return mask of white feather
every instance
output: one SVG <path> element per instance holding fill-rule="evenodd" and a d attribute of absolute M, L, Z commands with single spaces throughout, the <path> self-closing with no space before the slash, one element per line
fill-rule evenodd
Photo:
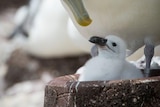
<path fill-rule="evenodd" d="M 39 3 L 37 2 L 41 0 L 35 0 L 31 0 L 31 5 L 29 9 L 29 11 L 22 8 L 23 12 L 24 10 L 31 13 L 31 15 L 34 15 L 35 9 L 38 11 L 35 15 L 34 19 L 30 25 L 29 30 L 29 38 L 25 40 L 25 45 L 23 48 L 29 53 L 36 56 L 43 57 L 41 58 L 59 57 L 74 56 L 82 54 L 89 53 L 91 45 L 86 38 L 83 37 L 77 30 L 73 24 L 72 21 L 69 21 L 69 17 L 59 0 L 43 0 Z M 26 18 L 26 14 L 19 14 L 23 20 L 25 16 Z M 35 6 L 40 5 L 38 9 L 34 8 L 34 4 Z M 33 5 L 32 2 L 32 1 L 33 1 Z"/>
<path fill-rule="evenodd" d="M 110 46 L 110 45 L 112 41 L 118 44 L 117 47 L 109 47 L 113 49 L 115 49 L 114 50 L 113 54 L 109 49 L 104 49 L 104 46 L 101 50 L 101 47 L 99 47 L 99 52 L 98 56 L 92 58 L 88 61 L 86 63 L 83 68 L 80 74 L 79 81 L 87 81 L 104 80 L 116 80 L 131 79 L 142 78 L 143 76 L 141 71 L 132 64 L 125 60 L 125 52 L 126 54 L 125 47 L 125 43 L 120 38 L 111 35 L 106 37 L 107 41 L 107 45 Z"/>
<path fill-rule="evenodd" d="M 153 42 L 155 46 L 159 44 L 160 44 L 160 29 L 159 31 L 160 25 L 160 20 L 159 22 L 160 16 L 160 0 L 115 0 L 85 0 L 75 0 L 71 2 L 77 2 L 82 1 L 86 10 L 91 18 L 92 22 L 90 25 L 86 26 L 82 26 L 77 23 L 70 9 L 65 3 L 64 1 L 68 1 L 66 0 L 61 0 L 64 5 L 69 13 L 72 19 L 78 30 L 82 33 L 84 37 L 89 38 L 94 35 L 104 37 L 107 35 L 116 35 L 122 38 L 126 42 L 127 46 L 127 47 L 130 51 L 130 53 L 134 52 L 138 49 L 144 45 L 144 42 L 146 38 Z"/>

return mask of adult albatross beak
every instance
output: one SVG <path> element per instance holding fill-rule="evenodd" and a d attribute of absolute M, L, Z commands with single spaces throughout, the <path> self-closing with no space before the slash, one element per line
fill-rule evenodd
<path fill-rule="evenodd" d="M 92 21 L 89 16 L 88 13 L 85 8 L 83 4 L 82 0 L 63 0 L 64 4 L 65 2 L 66 4 L 69 8 L 73 14 L 75 19 L 76 19 L 77 23 L 82 26 L 89 26 L 87 25 L 91 24 Z"/>

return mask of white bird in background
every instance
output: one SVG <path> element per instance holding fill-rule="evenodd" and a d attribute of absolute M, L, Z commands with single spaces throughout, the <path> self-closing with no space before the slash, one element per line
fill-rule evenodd
<path fill-rule="evenodd" d="M 79 82 L 80 81 L 86 81 L 105 80 L 111 80 L 130 79 L 143 78 L 142 72 L 138 69 L 134 65 L 130 63 L 125 60 L 126 56 L 126 46 L 124 41 L 118 37 L 111 35 L 110 36 L 106 36 L 105 39 L 100 37 L 91 37 L 90 42 L 94 43 L 97 45 L 98 49 L 98 56 L 96 56 L 92 58 L 84 65 L 83 72 L 80 72 Z"/>
<path fill-rule="evenodd" d="M 102 37 L 105 37 L 105 35 L 116 35 L 120 37 L 125 41 L 127 45 L 127 50 L 128 48 L 130 50 L 130 54 L 134 52 L 138 49 L 145 45 L 144 53 L 146 57 L 146 76 L 148 76 L 150 68 L 150 63 L 152 58 L 154 54 L 154 46 L 157 46 L 160 42 L 160 20 L 159 22 L 160 16 L 160 0 L 120 0 L 116 1 L 112 0 L 100 0 L 102 1 L 96 0 L 61 0 L 64 5 L 64 6 L 68 12 L 69 12 L 72 19 L 78 30 L 87 38 L 89 38 L 94 35 L 98 35 Z"/>
<path fill-rule="evenodd" d="M 17 23 L 17 27 L 13 33 L 12 36 L 20 34 L 28 36 L 29 37 L 24 39 L 23 44 L 25 41 L 25 45 L 24 47 L 27 52 L 33 55 L 44 58 L 59 57 L 74 56 L 84 54 L 89 52 L 91 46 L 91 42 L 90 44 L 87 39 L 82 36 L 81 35 L 70 20 L 68 15 L 64 8 L 59 0 L 30 0 L 29 7 L 22 7 L 17 13 L 15 17 L 15 22 Z"/>

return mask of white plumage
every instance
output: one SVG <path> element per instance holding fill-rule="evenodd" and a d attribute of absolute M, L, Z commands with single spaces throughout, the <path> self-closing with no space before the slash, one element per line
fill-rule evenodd
<path fill-rule="evenodd" d="M 72 13 L 70 8 L 68 8 L 69 3 L 64 3 L 69 1 L 67 0 L 62 0 L 62 2 L 66 8 L 68 12 L 69 12 L 72 19 L 77 28 L 86 38 L 90 38 L 92 36 L 97 35 L 103 37 L 107 35 L 116 35 L 120 37 L 125 40 L 128 49 L 132 51 L 136 51 L 136 50 L 144 45 L 144 41 L 147 37 L 152 40 L 153 40 L 155 45 L 159 44 L 160 42 L 160 29 L 159 31 L 160 25 L 160 20 L 159 22 L 160 16 L 160 6 L 159 8 L 160 1 L 158 0 L 121 0 L 117 1 L 111 0 L 100 0 L 102 1 L 95 0 L 75 0 L 71 1 L 74 6 L 74 2 L 77 2 L 77 4 L 82 1 L 86 10 L 89 16 L 92 21 L 88 26 L 83 26 L 77 23 L 79 21 L 79 23 L 84 20 L 77 20 L 76 20 Z M 73 8 L 77 13 L 79 16 L 85 17 L 87 14 L 85 13 L 79 13 L 77 12 L 80 12 L 75 10 L 83 6 L 78 6 Z"/>
<path fill-rule="evenodd" d="M 18 12 L 16 16 L 16 21 L 14 21 L 18 24 L 16 25 L 25 24 L 24 27 L 29 36 L 26 40 L 22 42 L 25 43 L 24 49 L 29 53 L 36 56 L 43 57 L 41 58 L 59 57 L 74 56 L 82 54 L 89 53 L 89 48 L 90 50 L 91 45 L 87 40 L 87 39 L 82 36 L 81 35 L 70 20 L 68 14 L 67 14 L 59 0 L 31 0 L 31 6 L 29 7 L 24 7 L 20 9 L 22 10 Z M 28 17 L 27 21 L 26 21 L 26 17 Z M 31 15 L 35 15 L 34 17 Z"/>
<path fill-rule="evenodd" d="M 159 22 L 160 16 L 160 1 L 158 0 L 120 0 L 116 1 L 112 0 L 100 0 L 102 1 L 94 0 L 61 0 L 64 5 L 70 14 L 71 17 L 78 30 L 87 38 L 96 35 L 103 37 L 105 37 L 105 35 L 116 35 L 120 37 L 125 41 L 127 45 L 127 49 L 129 49 L 128 54 L 129 55 L 136 51 L 138 49 L 145 45 L 144 53 L 146 57 L 146 76 L 148 76 L 150 69 L 150 63 L 152 58 L 154 54 L 154 47 L 160 44 L 160 20 Z"/>
<path fill-rule="evenodd" d="M 83 69 L 80 73 L 79 81 L 87 81 L 104 80 L 111 80 L 128 79 L 132 79 L 139 78 L 143 77 L 142 72 L 138 69 L 134 65 L 130 63 L 125 60 L 126 48 L 125 42 L 121 39 L 118 37 L 111 35 L 109 37 L 108 35 L 105 39 L 107 42 L 103 45 L 101 45 L 96 42 L 94 43 L 98 45 L 98 56 L 92 58 L 84 65 Z M 92 37 L 91 39 L 93 39 Z"/>

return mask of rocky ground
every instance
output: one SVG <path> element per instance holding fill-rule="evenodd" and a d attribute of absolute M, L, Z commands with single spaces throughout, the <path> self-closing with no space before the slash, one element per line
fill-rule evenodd
<path fill-rule="evenodd" d="M 0 78 L 4 81 L 0 84 L 4 87 L 1 90 L 0 106 L 5 107 L 21 107 L 22 105 L 26 107 L 43 107 L 44 94 L 44 90 L 45 84 L 55 77 L 69 74 L 73 74 L 78 68 L 84 64 L 86 60 L 90 57 L 89 55 L 85 55 L 76 57 L 63 58 L 53 59 L 44 59 L 36 58 L 32 56 L 28 55 L 22 51 L 18 50 L 17 50 L 13 52 L 12 53 L 8 59 L 3 65 L 0 69 L 2 73 L 3 76 Z"/>
<path fill-rule="evenodd" d="M 13 0 L 9 3 L 4 0 L 1 1 L 5 1 L 1 3 L 0 2 L 0 7 L 4 7 L 0 9 L 0 107 L 43 107 L 44 94 L 44 90 L 45 84 L 46 84 L 52 79 L 58 76 L 66 75 L 68 74 L 72 74 L 90 58 L 90 55 L 83 55 L 75 57 L 57 58 L 45 59 L 39 58 L 29 55 L 25 52 L 20 49 L 19 46 L 11 41 L 7 40 L 8 35 L 11 33 L 14 28 L 13 17 L 17 7 L 18 7 L 22 4 L 28 0 L 21 2 L 17 0 Z M 14 3 L 18 2 L 15 6 L 12 2 L 14 2 Z M 10 8 L 6 7 L 6 5 L 10 6 Z"/>
<path fill-rule="evenodd" d="M 1 53 L 0 80 L 0 107 L 21 107 L 25 105 L 25 107 L 43 107 L 44 94 L 44 90 L 45 84 L 55 77 L 75 73 L 76 70 L 86 62 L 86 60 L 90 58 L 90 56 L 89 55 L 85 55 L 74 57 L 61 58 L 45 59 L 38 58 L 31 56 L 24 52 L 19 49 L 17 50 L 13 47 L 14 45 L 10 47 L 7 47 L 7 50 L 0 52 Z M 3 48 L 4 50 L 5 48 L 5 44 Z"/>

